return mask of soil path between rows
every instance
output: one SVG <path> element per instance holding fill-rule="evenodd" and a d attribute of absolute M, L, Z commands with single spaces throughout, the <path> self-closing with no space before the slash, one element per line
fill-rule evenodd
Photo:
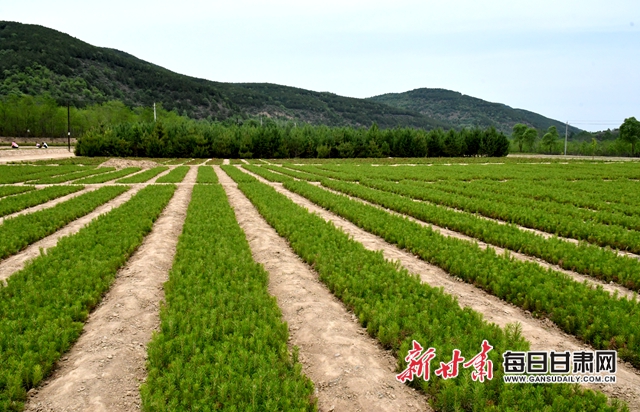
<path fill-rule="evenodd" d="M 139 386 L 146 378 L 146 346 L 154 331 L 159 327 L 159 305 L 164 296 L 163 285 L 172 266 L 178 240 L 181 233 L 192 191 L 197 169 L 191 167 L 184 184 L 180 184 L 173 197 L 140 247 L 118 273 L 113 285 L 86 323 L 81 337 L 68 353 L 63 356 L 52 376 L 41 386 L 30 394 L 26 407 L 26 411 L 94 411 L 115 412 L 140 410 Z"/>
<path fill-rule="evenodd" d="M 240 167 L 243 172 L 250 174 L 289 198 L 297 204 L 331 222 L 357 241 L 361 242 L 369 250 L 382 251 L 386 259 L 397 261 L 410 272 L 418 275 L 422 281 L 433 287 L 442 287 L 446 293 L 456 297 L 462 307 L 468 307 L 482 314 L 486 320 L 504 328 L 508 324 L 518 322 L 522 327 L 522 335 L 530 342 L 531 350 L 550 351 L 567 351 L 593 350 L 593 348 L 571 335 L 565 333 L 548 319 L 535 319 L 528 313 L 474 286 L 452 276 L 440 268 L 424 261 L 415 256 L 388 243 L 383 239 L 361 229 L 352 223 L 320 207 L 303 197 L 287 190 L 281 184 L 271 182 Z M 626 362 L 618 360 L 617 369 L 617 383 L 612 385 L 584 385 L 601 391 L 610 397 L 620 399 L 628 403 L 631 410 L 640 412 L 640 372 Z"/>
<path fill-rule="evenodd" d="M 140 190 L 141 187 L 135 187 L 100 206 L 88 214 L 71 222 L 59 230 L 44 238 L 31 244 L 26 248 L 18 253 L 0 261 L 0 281 L 4 281 L 14 273 L 24 268 L 28 261 L 39 256 L 41 249 L 46 250 L 56 246 L 58 242 L 62 237 L 71 235 L 76 233 L 93 220 L 99 216 L 121 205 L 127 201 Z"/>
<path fill-rule="evenodd" d="M 290 344 L 300 347 L 300 361 L 303 366 L 303 372 L 315 383 L 320 411 L 390 411 L 409 410 L 422 411 L 431 410 L 424 395 L 398 382 L 395 378 L 395 358 L 366 333 L 365 329 L 360 326 L 355 316 L 347 311 L 344 306 L 320 281 L 317 274 L 296 255 L 285 240 L 269 225 L 231 179 L 217 166 L 213 166 L 226 192 L 237 219 L 249 242 L 254 259 L 263 265 L 269 273 L 269 292 L 276 297 L 290 332 Z"/>

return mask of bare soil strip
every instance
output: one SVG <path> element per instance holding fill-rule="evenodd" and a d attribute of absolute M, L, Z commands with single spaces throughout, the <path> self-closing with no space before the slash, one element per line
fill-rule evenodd
<path fill-rule="evenodd" d="M 438 267 L 434 266 L 370 233 L 359 228 L 350 222 L 316 205 L 307 199 L 283 188 L 281 184 L 270 182 L 252 173 L 252 175 L 261 181 L 272 186 L 276 190 L 288 197 L 297 204 L 331 222 L 370 250 L 381 250 L 387 259 L 397 261 L 409 271 L 420 276 L 421 280 L 434 287 L 442 287 L 446 293 L 456 297 L 462 307 L 468 307 L 482 314 L 486 320 L 503 327 L 510 323 L 519 322 L 522 326 L 522 334 L 531 344 L 531 350 L 548 351 L 552 350 L 565 351 L 593 350 L 593 348 L 580 341 L 575 337 L 562 331 L 548 319 L 535 319 L 526 311 L 505 302 L 474 286 L 452 276 Z M 631 410 L 640 411 L 640 372 L 627 363 L 619 360 L 617 366 L 617 383 L 612 385 L 585 385 L 588 387 L 599 390 L 610 397 L 620 399 L 628 403 Z M 248 173 L 244 168 L 243 172 Z"/>
<path fill-rule="evenodd" d="M 25 249 L 18 253 L 0 262 L 0 281 L 4 281 L 14 273 L 24 268 L 28 261 L 39 256 L 41 249 L 45 250 L 54 247 L 61 237 L 72 235 L 76 233 L 99 215 L 104 214 L 128 201 L 132 196 L 140 190 L 143 186 L 138 186 L 120 195 L 108 202 L 100 206 L 90 213 L 78 219 L 71 222 L 59 230 L 48 236 L 30 245 Z"/>
<path fill-rule="evenodd" d="M 300 359 L 305 374 L 315 383 L 320 411 L 389 411 L 410 410 L 423 411 L 430 410 L 425 396 L 395 380 L 395 358 L 380 346 L 358 323 L 354 315 L 348 312 L 343 305 L 318 279 L 318 275 L 293 252 L 286 241 L 266 222 L 237 186 L 218 166 L 214 166 L 219 179 L 226 191 L 239 223 L 247 237 L 255 260 L 263 265 L 269 273 L 269 292 L 276 297 L 290 331 L 290 344 L 300 347 Z"/>
<path fill-rule="evenodd" d="M 67 151 L 67 148 L 61 149 L 54 148 L 44 149 L 37 149 L 13 149 L 0 151 L 0 163 L 27 161 L 35 160 L 56 159 L 61 159 L 75 157 L 75 153 Z"/>
<path fill-rule="evenodd" d="M 223 163 L 221 164 L 225 165 L 229 165 L 230 164 L 230 160 L 228 159 L 223 159 Z"/>
<path fill-rule="evenodd" d="M 15 213 L 0 218 L 0 225 L 7 219 L 16 217 L 21 215 L 28 214 L 56 206 L 58 204 L 66 201 L 89 192 L 98 189 L 98 187 L 88 187 L 88 186 L 81 190 L 52 200 L 29 208 L 24 209 Z"/>
<path fill-rule="evenodd" d="M 245 159 L 241 159 L 239 160 L 245 164 L 251 164 Z"/>
<path fill-rule="evenodd" d="M 146 345 L 159 325 L 159 304 L 164 297 L 163 284 L 168 278 L 193 188 L 192 184 L 179 185 L 175 194 L 147 237 L 125 266 L 118 273 L 113 285 L 96 310 L 90 315 L 79 340 L 61 360 L 52 376 L 40 387 L 30 393 L 25 411 L 140 411 L 139 385 L 145 380 Z M 191 168 L 185 179 L 186 184 L 195 182 L 197 168 Z"/>

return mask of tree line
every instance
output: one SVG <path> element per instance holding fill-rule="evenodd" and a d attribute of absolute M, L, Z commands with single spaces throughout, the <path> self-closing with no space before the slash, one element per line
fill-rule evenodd
<path fill-rule="evenodd" d="M 375 123 L 369 128 L 314 126 L 306 124 L 299 126 L 292 122 L 279 124 L 269 119 L 265 121 L 249 120 L 241 123 L 201 121 L 180 118 L 170 121 L 122 123 L 114 126 L 93 129 L 80 138 L 76 147 L 76 154 L 87 156 L 119 156 L 225 158 L 317 158 L 391 157 L 422 157 L 507 156 L 510 144 L 508 138 L 494 128 L 481 129 L 447 130 L 437 129 L 429 131 L 411 128 L 380 129 Z"/>
<path fill-rule="evenodd" d="M 578 155 L 627 156 L 637 156 L 636 146 L 640 140 L 640 122 L 633 117 L 624 120 L 620 128 L 613 131 L 598 132 L 592 133 L 583 131 L 577 135 L 570 136 L 567 145 L 567 154 Z M 555 126 L 551 126 L 544 132 L 520 123 L 513 126 L 511 141 L 517 151 L 522 152 L 553 154 L 564 154 L 564 142 Z"/>

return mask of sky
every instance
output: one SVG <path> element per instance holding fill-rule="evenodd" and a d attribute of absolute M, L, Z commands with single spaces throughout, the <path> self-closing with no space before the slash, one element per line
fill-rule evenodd
<path fill-rule="evenodd" d="M 93 45 L 114 48 L 182 74 L 221 82 L 267 82 L 361 98 L 422 88 L 441 88 L 531 111 L 592 131 L 618 127 L 626 117 L 640 118 L 640 0 L 519 0 L 380 1 L 348 0 L 207 1 L 195 0 L 169 1 L 112 0 L 108 2 L 23 0 L 19 1 L 1 0 L 0 19 L 41 25 L 64 32 Z"/>

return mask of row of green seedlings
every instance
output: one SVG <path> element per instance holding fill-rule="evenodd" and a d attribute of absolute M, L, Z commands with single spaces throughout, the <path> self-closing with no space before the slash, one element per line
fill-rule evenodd
<path fill-rule="evenodd" d="M 374 167 L 370 165 L 362 165 L 358 166 L 376 178 L 394 180 L 408 179 L 422 181 L 453 180 L 475 180 L 480 179 L 503 180 L 507 179 L 544 180 L 552 178 L 569 181 L 578 180 L 598 183 L 604 180 L 621 180 L 636 179 L 640 177 L 640 171 L 635 164 L 593 164 L 585 163 L 555 164 L 534 163 L 530 164 L 502 164 L 480 165 L 452 165 L 404 167 Z M 329 170 L 337 171 L 343 169 L 352 169 L 356 165 L 335 165 L 327 164 L 319 167 Z"/>
<path fill-rule="evenodd" d="M 326 179 L 321 182 L 326 187 L 371 202 L 392 210 L 438 226 L 454 230 L 487 243 L 539 258 L 563 268 L 600 279 L 607 282 L 614 282 L 633 290 L 640 291 L 640 260 L 620 255 L 608 248 L 603 248 L 584 242 L 577 244 L 563 240 L 557 237 L 547 237 L 531 232 L 522 230 L 517 226 L 510 224 L 503 224 L 481 218 L 471 213 L 454 211 L 445 207 L 423 202 L 415 202 L 412 198 L 368 187 L 364 185 Z"/>
<path fill-rule="evenodd" d="M 107 186 L 78 196 L 49 208 L 35 212 L 18 216 L 5 220 L 0 227 L 0 259 L 3 259 L 20 251 L 29 245 L 55 232 L 70 222 L 88 214 L 99 206 L 111 200 L 129 189 L 129 186 Z"/>
<path fill-rule="evenodd" d="M 639 181 L 630 179 L 631 175 L 616 180 L 604 179 L 589 179 L 583 180 L 567 179 L 565 171 L 545 170 L 546 165 L 534 164 L 521 166 L 515 169 L 510 168 L 508 173 L 501 172 L 497 174 L 495 165 L 488 168 L 481 166 L 447 167 L 441 170 L 430 167 L 374 167 L 370 165 L 361 165 L 356 168 L 348 165 L 338 166 L 331 165 L 311 166 L 301 166 L 289 164 L 283 164 L 289 168 L 305 171 L 343 180 L 349 180 L 353 178 L 346 173 L 360 173 L 372 180 L 385 180 L 394 181 L 410 180 L 420 182 L 470 182 L 497 185 L 502 187 L 502 183 L 524 185 L 535 185 L 539 187 L 552 188 L 558 187 L 569 188 L 574 195 L 604 196 L 604 199 L 612 203 L 623 203 L 629 205 L 636 205 L 640 200 L 640 196 L 634 192 Z M 536 175 L 526 171 L 529 166 L 535 168 Z"/>
<path fill-rule="evenodd" d="M 489 191 L 482 183 L 450 182 L 438 182 L 428 184 L 429 191 L 437 190 L 443 192 L 447 192 L 478 200 L 492 201 L 503 204 L 509 208 L 516 208 L 528 205 L 530 209 L 536 213 L 550 216 L 554 218 L 561 217 L 569 218 L 576 221 L 581 221 L 599 223 L 613 227 L 618 227 L 623 230 L 631 229 L 637 231 L 640 227 L 640 216 L 631 216 L 621 213 L 608 210 L 603 211 L 597 210 L 589 210 L 570 204 L 541 199 L 537 200 L 530 197 L 509 193 L 498 188 Z M 409 181 L 406 182 L 426 189 L 424 183 Z"/>
<path fill-rule="evenodd" d="M 103 163 L 109 159 L 109 157 L 93 157 L 78 156 L 69 158 L 61 159 L 46 159 L 28 162 L 32 165 L 52 165 L 65 166 L 69 165 L 92 166 L 97 166 Z"/>
<path fill-rule="evenodd" d="M 100 174 L 110 172 L 116 169 L 112 167 L 106 167 L 104 168 L 99 168 L 79 171 L 66 174 L 59 176 L 42 178 L 37 180 L 30 181 L 27 183 L 36 185 L 49 184 L 56 184 L 63 183 L 91 176 L 99 175 Z"/>
<path fill-rule="evenodd" d="M 186 162 L 191 160 L 193 159 L 179 158 L 177 159 L 170 159 L 164 162 L 163 164 L 166 165 L 182 165 Z"/>
<path fill-rule="evenodd" d="M 548 180 L 543 183 L 522 181 L 497 182 L 484 180 L 471 182 L 474 186 L 478 186 L 489 191 L 508 194 L 510 195 L 572 205 L 582 208 L 608 212 L 619 213 L 629 216 L 640 216 L 640 194 L 638 190 L 639 182 L 634 182 L 633 188 L 626 188 L 624 193 L 614 193 L 609 182 L 603 182 L 593 187 L 597 192 L 586 191 L 582 188 L 576 188 L 573 182 L 569 182 L 557 180 Z"/>
<path fill-rule="evenodd" d="M 362 184 L 375 188 L 458 209 L 471 213 L 477 213 L 488 217 L 566 237 L 582 240 L 605 247 L 607 246 L 640 254 L 640 233 L 617 225 L 611 225 L 590 221 L 583 221 L 567 215 L 561 215 L 538 209 L 532 208 L 530 201 L 524 201 L 520 204 L 509 204 L 507 200 L 498 202 L 493 197 L 482 199 L 482 193 L 473 194 L 478 198 L 454 193 L 432 184 L 407 180 L 396 182 L 385 180 L 371 180 L 365 172 L 343 172 L 327 171 L 317 168 L 310 170 L 325 177 L 348 181 L 358 181 Z"/>
<path fill-rule="evenodd" d="M 155 183 L 181 183 L 184 178 L 189 171 L 190 170 L 188 166 L 180 166 L 175 168 L 165 175 L 157 179 Z"/>
<path fill-rule="evenodd" d="M 502 224 L 484 219 L 470 213 L 455 211 L 434 204 L 413 201 L 412 198 L 395 194 L 390 191 L 384 191 L 353 183 L 328 179 L 322 179 L 323 186 L 373 203 L 389 209 L 441 227 L 451 229 L 494 245 L 539 258 L 563 268 L 600 279 L 607 282 L 615 282 L 632 290 L 640 291 L 640 260 L 620 255 L 609 249 L 605 249 L 583 242 L 576 244 L 553 237 L 548 238 L 531 232 L 524 231 L 512 224 Z M 299 177 L 300 172 L 289 173 L 287 169 L 279 168 L 283 173 Z M 246 167 L 250 171 L 262 175 L 259 168 Z M 395 189 L 395 185 L 386 183 L 387 190 Z M 313 180 L 321 180 L 316 175 Z M 277 178 L 281 183 L 285 179 Z"/>
<path fill-rule="evenodd" d="M 173 195 L 176 186 L 166 185 L 151 185 L 142 190 L 126 203 L 93 221 L 74 235 L 62 238 L 56 246 L 32 261 L 22 270 L 9 277 L 6 286 L 0 286 L 0 411 L 22 411 L 28 391 L 42 381 L 52 370 L 55 363 L 72 345 L 78 338 L 89 313 L 100 301 L 103 295 L 109 288 L 118 270 L 141 243 L 145 235 L 151 230 L 153 223 Z"/>
<path fill-rule="evenodd" d="M 501 353 L 510 350 L 528 350 L 530 344 L 521 337 L 518 325 L 511 325 L 504 329 L 485 321 L 480 314 L 468 308 L 461 308 L 456 300 L 439 288 L 432 288 L 394 263 L 385 260 L 382 253 L 370 251 L 328 222 L 294 203 L 284 196 L 234 167 L 222 166 L 226 173 L 230 175 L 267 221 L 279 234 L 287 239 L 295 252 L 318 272 L 321 280 L 358 318 L 363 327 L 386 348 L 391 350 L 398 359 L 397 371 L 403 370 L 408 364 L 404 359 L 413 340 L 436 349 L 435 364 L 452 361 L 453 349 L 458 349 L 469 361 L 479 350 L 485 338 L 494 348 L 488 355 L 493 364 L 493 379 L 480 382 L 470 378 L 471 369 L 461 369 L 457 379 L 441 379 L 432 372 L 429 381 L 415 379 L 409 384 L 423 390 L 436 410 L 466 410 L 470 411 L 497 410 L 615 410 L 625 408 L 616 402 L 609 406 L 604 395 L 566 385 L 532 385 L 504 384 Z M 306 183 L 295 182 L 289 182 L 314 187 Z M 361 211 L 366 219 L 368 211 Z"/>
<path fill-rule="evenodd" d="M 218 179 L 213 167 L 209 166 L 200 166 L 198 169 L 196 183 L 208 183 L 213 184 L 218 183 Z"/>
<path fill-rule="evenodd" d="M 72 182 L 78 184 L 96 184 L 103 183 L 124 177 L 139 171 L 142 169 L 138 167 L 129 167 L 111 172 L 89 177 Z"/>
<path fill-rule="evenodd" d="M 640 253 L 640 232 L 628 229 L 622 226 L 605 224 L 592 221 L 586 221 L 569 214 L 562 215 L 531 207 L 531 201 L 523 200 L 520 205 L 509 201 L 498 195 L 494 199 L 477 197 L 455 193 L 451 190 L 446 190 L 430 185 L 413 182 L 404 182 L 392 183 L 385 181 L 362 179 L 359 183 L 372 187 L 393 192 L 472 213 L 477 213 L 483 216 L 569 238 L 581 240 L 601 246 L 624 250 L 634 253 Z"/>
<path fill-rule="evenodd" d="M 268 273 L 253 260 L 250 248 L 220 185 L 195 185 L 169 280 L 165 285 L 166 302 L 161 311 L 161 331 L 154 336 L 148 347 L 148 379 L 141 389 L 143 408 L 149 411 L 227 410 L 234 411 L 316 411 L 313 385 L 301 372 L 301 366 L 297 359 L 297 348 L 290 354 L 287 345 L 289 331 L 275 300 L 267 291 Z M 207 166 L 199 170 L 214 170 Z"/>
<path fill-rule="evenodd" d="M 0 198 L 17 195 L 18 194 L 23 193 L 34 190 L 36 188 L 33 186 L 0 186 Z"/>
<path fill-rule="evenodd" d="M 215 159 L 215 158 L 207 161 L 206 165 L 222 165 L 223 163 L 223 159 Z"/>
<path fill-rule="evenodd" d="M 68 186 L 54 186 L 36 190 L 31 190 L 25 193 L 0 199 L 0 217 L 9 215 L 23 210 L 32 207 L 42 204 L 60 197 L 68 195 L 84 189 L 84 186 L 74 185 Z"/>
<path fill-rule="evenodd" d="M 129 177 L 117 180 L 116 183 L 127 184 L 144 183 L 158 175 L 163 172 L 169 169 L 168 167 L 164 166 L 155 167 Z"/>
<path fill-rule="evenodd" d="M 86 167 L 72 165 L 66 166 L 27 166 L 18 165 L 16 166 L 0 165 L 0 184 L 11 184 L 54 176 L 61 175 L 89 169 Z"/>
<path fill-rule="evenodd" d="M 475 243 L 444 236 L 429 228 L 400 216 L 393 215 L 379 208 L 350 199 L 346 196 L 334 194 L 308 183 L 278 176 L 286 188 L 343 217 L 365 230 L 417 255 L 425 261 L 440 267 L 449 273 L 477 286 L 502 299 L 531 312 L 538 317 L 547 317 L 567 332 L 592 345 L 597 349 L 617 349 L 620 357 L 628 361 L 636 368 L 640 368 L 640 338 L 637 332 L 640 328 L 640 307 L 635 296 L 630 300 L 625 297 L 612 296 L 601 288 L 592 289 L 588 284 L 574 281 L 568 275 L 549 269 L 545 269 L 536 263 L 519 261 L 508 254 L 498 256 L 492 248 L 482 249 Z M 268 176 L 269 171 L 262 171 L 263 176 Z"/>

